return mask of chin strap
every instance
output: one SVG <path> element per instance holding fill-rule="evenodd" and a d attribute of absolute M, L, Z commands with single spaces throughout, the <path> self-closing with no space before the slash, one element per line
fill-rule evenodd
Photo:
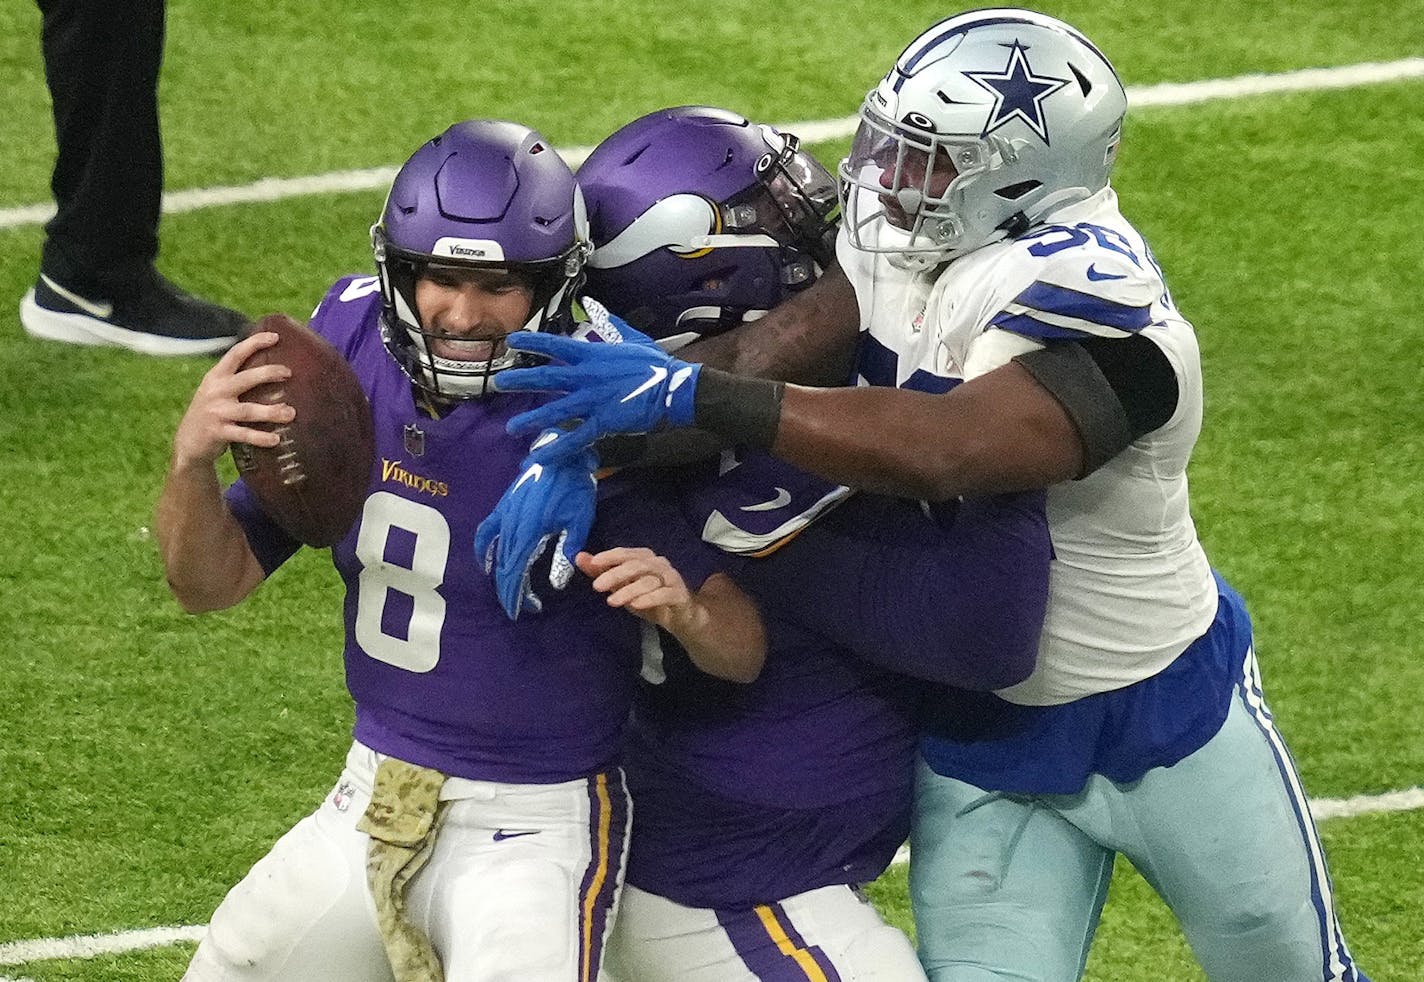
<path fill-rule="evenodd" d="M 1010 239 L 1017 238 L 1028 231 L 1031 225 L 1025 213 L 1021 211 L 1011 216 L 999 225 L 996 229 L 1004 231 L 1004 237 Z"/>

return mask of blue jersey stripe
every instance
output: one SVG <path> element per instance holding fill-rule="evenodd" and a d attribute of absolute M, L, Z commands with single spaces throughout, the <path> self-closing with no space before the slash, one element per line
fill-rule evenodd
<path fill-rule="evenodd" d="M 1027 314 L 1013 314 L 1005 311 L 995 315 L 988 326 L 1002 329 L 1019 335 L 1046 340 L 1076 340 L 1094 335 L 1085 330 L 1060 326 L 1037 319 Z"/>
<path fill-rule="evenodd" d="M 894 387 L 896 383 L 898 359 L 896 353 L 880 342 L 868 332 L 861 333 L 856 367 L 857 373 L 870 385 Z"/>
<path fill-rule="evenodd" d="M 918 369 L 898 387 L 902 389 L 934 394 L 942 394 L 949 391 L 961 383 L 962 379 L 940 376 L 923 369 Z"/>
<path fill-rule="evenodd" d="M 896 353 L 881 343 L 868 332 L 861 334 L 857 359 L 856 373 L 868 384 L 876 386 L 896 387 L 899 370 L 899 358 Z M 924 369 L 918 369 L 898 387 L 935 394 L 942 394 L 960 383 L 960 379 L 936 375 Z"/>
<path fill-rule="evenodd" d="M 1150 305 L 1134 306 L 1119 303 L 1088 293 L 1038 281 L 1029 286 L 1016 297 L 1014 303 L 1035 310 L 1127 331 L 1140 331 L 1151 323 Z"/>

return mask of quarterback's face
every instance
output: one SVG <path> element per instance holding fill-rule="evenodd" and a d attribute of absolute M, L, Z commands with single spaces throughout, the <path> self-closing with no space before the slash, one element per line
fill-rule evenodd
<path fill-rule="evenodd" d="M 459 361 L 487 361 L 504 353 L 504 336 L 521 329 L 531 315 L 532 291 L 522 279 L 507 271 L 431 265 L 416 282 L 415 299 L 423 328 L 427 333 L 427 341 L 434 356 Z"/>

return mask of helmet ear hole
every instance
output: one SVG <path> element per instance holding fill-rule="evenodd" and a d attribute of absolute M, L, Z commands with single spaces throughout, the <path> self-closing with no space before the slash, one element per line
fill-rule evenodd
<path fill-rule="evenodd" d="M 1026 233 L 1032 226 L 1024 212 L 1017 212 L 1004 221 L 1000 227 L 1004 232 L 1007 238 L 1016 238 Z"/>

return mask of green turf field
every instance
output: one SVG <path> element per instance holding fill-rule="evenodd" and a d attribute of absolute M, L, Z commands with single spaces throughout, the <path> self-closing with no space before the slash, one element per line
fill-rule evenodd
<path fill-rule="evenodd" d="M 0 690 L 0 976 L 37 982 L 177 979 L 191 944 L 89 958 L 16 961 L 14 942 L 204 922 L 225 891 L 329 786 L 349 738 L 350 708 L 340 681 L 338 584 L 321 554 L 302 555 L 238 610 L 193 619 L 169 599 L 148 528 L 172 430 L 208 362 L 43 344 L 24 337 L 14 308 L 37 270 L 39 227 L 0 228 Z M 1207 420 L 1193 468 L 1194 512 L 1208 551 L 1252 604 L 1267 693 L 1313 797 L 1341 798 L 1424 784 L 1424 590 L 1423 280 L 1418 228 L 1424 193 L 1424 79 L 1358 87 L 1147 109 L 1130 115 L 1116 181 L 1125 211 L 1151 239 L 1181 309 L 1199 328 L 1207 376 Z M 707 101 L 775 122 L 845 117 L 915 33 L 958 7 L 923 2 L 687 5 L 635 0 L 514 0 L 486 5 L 390 2 L 218 4 L 173 0 L 162 94 L 170 191 L 396 164 L 421 141 L 458 118 L 493 114 L 537 125 L 559 146 L 589 145 L 629 118 L 663 105 Z M 1130 86 L 1424 56 L 1424 2 L 1206 4 L 1164 0 L 1154 4 L 1050 2 L 1041 9 L 1072 19 L 1111 55 Z M 336 275 L 370 267 L 366 233 L 383 195 L 367 191 L 198 210 L 164 219 L 162 268 L 186 287 L 254 314 L 280 309 L 304 316 Z M 1424 979 L 1424 810 L 1333 819 L 1321 825 L 1352 950 L 1376 981 Z M 19 1 L 0 7 L 0 160 L 0 211 L 45 202 L 54 144 L 38 48 L 38 9 Z M 1170 915 L 1131 870 L 1121 867 L 1088 970 L 1091 980 L 1199 980 Z M 877 883 L 874 896 L 893 920 L 909 926 L 903 869 Z M 814 147 L 830 163 L 846 149 L 841 142 Z"/>

